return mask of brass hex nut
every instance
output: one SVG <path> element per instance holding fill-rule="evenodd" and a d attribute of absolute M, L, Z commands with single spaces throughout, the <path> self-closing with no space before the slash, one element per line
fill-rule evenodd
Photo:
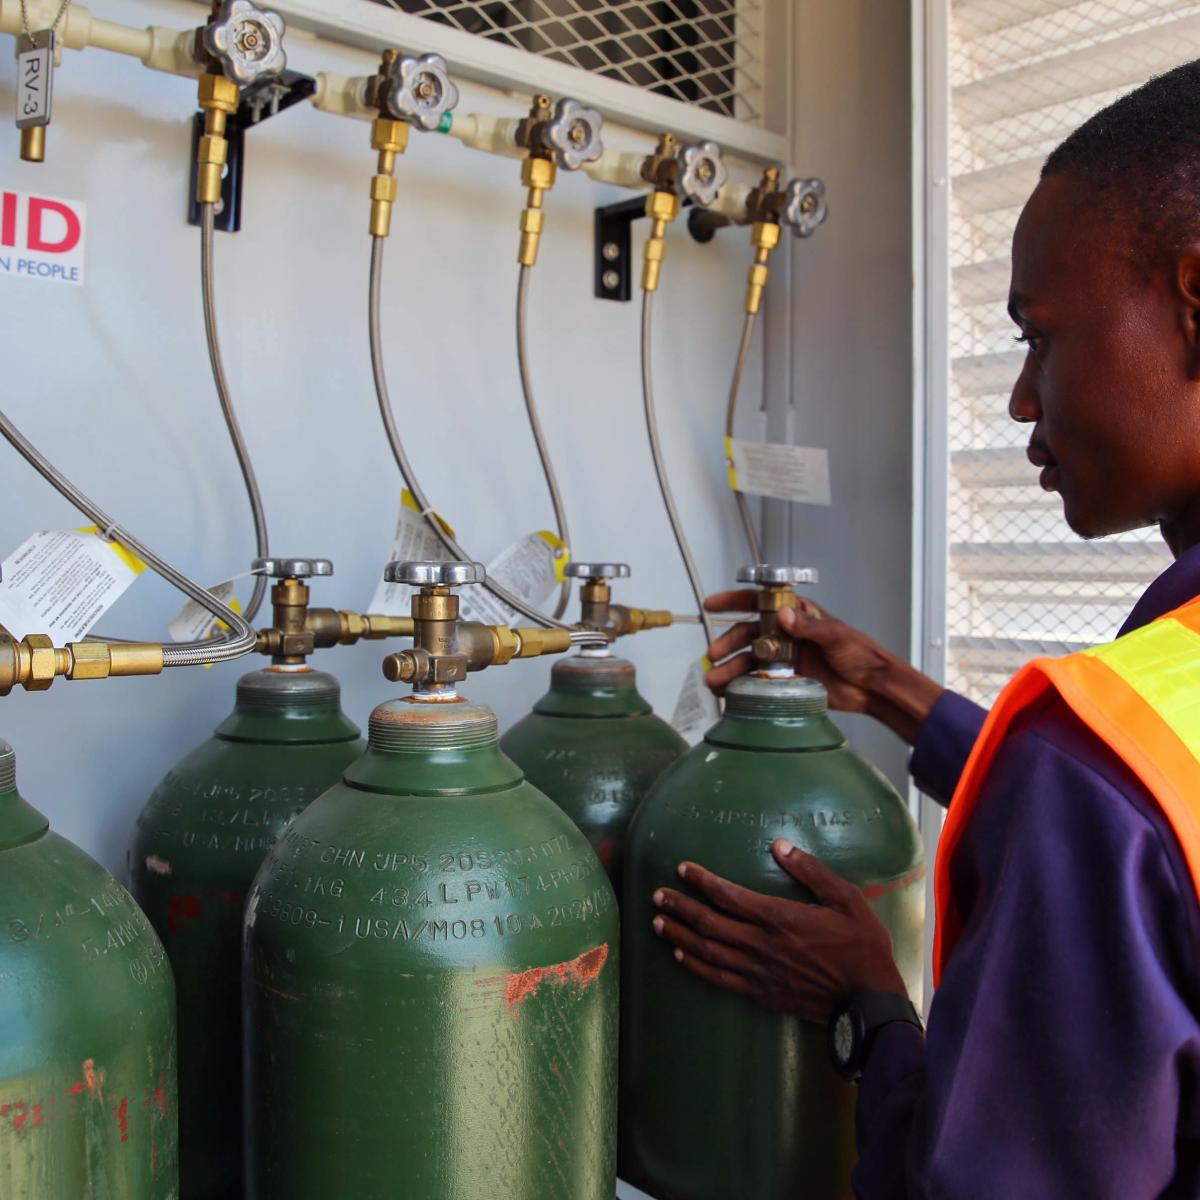
<path fill-rule="evenodd" d="M 373 123 L 372 134 L 372 148 L 378 151 L 389 151 L 399 154 L 405 151 L 409 139 L 410 127 L 405 121 L 388 118 L 379 118 Z"/>
<path fill-rule="evenodd" d="M 556 177 L 556 165 L 552 160 L 539 157 L 528 157 L 523 160 L 521 177 L 523 185 L 529 188 L 536 188 L 542 190 L 548 190 L 554 185 Z"/>
<path fill-rule="evenodd" d="M 352 644 L 369 633 L 369 626 L 367 621 L 359 614 L 347 611 L 338 612 L 341 626 L 341 639 L 344 644 Z"/>
<path fill-rule="evenodd" d="M 68 648 L 71 654 L 71 667 L 66 676 L 72 680 L 107 678 L 111 672 L 111 658 L 109 645 L 102 643 L 81 643 L 69 643 Z"/>
<path fill-rule="evenodd" d="M 231 114 L 235 112 L 239 104 L 240 94 L 237 83 L 219 74 L 208 73 L 200 77 L 199 88 L 199 103 L 202 108 L 213 108 Z"/>
<path fill-rule="evenodd" d="M 521 646 L 521 639 L 512 629 L 506 626 L 490 626 L 490 630 L 495 648 L 492 661 L 494 665 L 503 665 L 511 661 L 515 657 Z"/>
<path fill-rule="evenodd" d="M 29 676 L 24 686 L 30 691 L 46 691 L 52 684 L 56 674 L 56 656 L 53 641 L 49 636 L 42 634 L 29 634 L 22 640 L 29 654 Z"/>
<path fill-rule="evenodd" d="M 781 226 L 774 222 L 756 222 L 752 227 L 751 243 L 757 248 L 772 250 L 778 246 L 781 236 Z"/>
<path fill-rule="evenodd" d="M 679 214 L 681 203 L 680 197 L 668 192 L 655 190 L 648 195 L 646 202 L 646 215 L 653 220 L 673 221 Z"/>
<path fill-rule="evenodd" d="M 315 645 L 314 633 L 308 630 L 300 632 L 284 632 L 280 637 L 278 655 L 285 657 L 306 657 L 314 653 Z"/>

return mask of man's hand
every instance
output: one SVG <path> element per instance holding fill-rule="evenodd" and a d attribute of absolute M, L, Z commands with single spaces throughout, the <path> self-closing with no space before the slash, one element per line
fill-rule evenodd
<path fill-rule="evenodd" d="M 816 895 L 816 904 L 763 895 L 731 883 L 691 862 L 680 863 L 679 874 L 708 904 L 671 889 L 656 890 L 653 900 L 662 912 L 653 920 L 656 933 L 675 946 L 675 959 L 699 978 L 756 1001 L 773 1010 L 793 1014 L 807 1021 L 826 1023 L 835 1004 L 862 991 L 890 991 L 907 996 L 906 987 L 893 958 L 890 935 L 857 887 L 841 878 L 814 857 L 779 838 L 771 847 L 777 862 L 792 878 Z"/>
<path fill-rule="evenodd" d="M 779 611 L 780 629 L 796 641 L 795 670 L 824 684 L 831 709 L 868 714 L 883 722 L 910 744 L 914 742 L 922 724 L 945 689 L 857 629 L 833 617 L 807 598 L 799 598 L 796 606 Z M 753 661 L 747 648 L 758 634 L 758 622 L 744 622 L 727 631 L 709 647 L 708 655 L 716 665 L 706 676 L 707 686 L 720 696 L 729 682 L 752 668 Z M 757 606 L 756 590 L 734 590 L 712 596 L 705 600 L 705 609 L 716 612 L 745 612 Z"/>

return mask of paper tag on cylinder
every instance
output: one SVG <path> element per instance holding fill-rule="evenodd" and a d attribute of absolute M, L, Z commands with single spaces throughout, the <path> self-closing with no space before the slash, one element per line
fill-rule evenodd
<path fill-rule="evenodd" d="M 560 538 L 547 530 L 529 535 L 502 551 L 486 567 L 487 577 L 532 606 L 540 609 L 554 593 L 564 577 L 561 572 L 570 558 Z M 479 621 L 489 624 L 529 625 L 531 620 L 494 596 L 482 585 L 462 589 L 460 596 L 460 614 L 462 619 Z"/>
<path fill-rule="evenodd" d="M 189 600 L 167 627 L 168 636 L 176 643 L 206 640 L 214 636 L 219 630 L 224 631 L 227 625 L 197 601 Z M 242 573 L 212 586 L 207 589 L 218 601 L 240 614 L 241 606 L 233 593 L 236 581 L 245 577 L 247 573 Z"/>
<path fill-rule="evenodd" d="M 386 561 L 443 561 L 451 557 L 442 541 L 429 525 L 411 493 L 406 488 L 402 493 L 401 504 L 392 546 Z M 384 615 L 409 616 L 411 609 L 410 600 L 414 589 L 405 584 L 385 582 L 380 569 L 381 577 L 367 611 Z M 450 536 L 454 536 L 454 530 L 435 511 L 434 516 Z"/>
<path fill-rule="evenodd" d="M 828 450 L 769 443 L 755 443 L 727 437 L 725 441 L 727 475 L 730 488 L 742 493 L 795 502 L 826 506 L 831 504 Z"/>
<path fill-rule="evenodd" d="M 704 682 L 705 675 L 712 665 L 706 656 L 690 664 L 684 679 L 671 722 L 674 728 L 682 735 L 694 738 L 706 731 L 721 716 L 717 699 Z"/>
<path fill-rule="evenodd" d="M 48 635 L 57 646 L 82 639 L 143 571 L 146 564 L 122 546 L 101 537 L 97 528 L 37 532 L 3 561 L 0 585 L 0 623 L 17 639 L 34 632 Z"/>

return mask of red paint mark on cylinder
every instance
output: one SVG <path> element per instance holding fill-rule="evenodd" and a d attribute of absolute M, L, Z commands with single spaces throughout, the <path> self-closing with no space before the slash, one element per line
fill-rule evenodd
<path fill-rule="evenodd" d="M 616 844 L 613 838 L 603 838 L 597 847 L 597 854 L 602 865 L 607 869 L 610 867 L 615 853 Z"/>
<path fill-rule="evenodd" d="M 925 868 L 922 866 L 900 879 L 880 884 L 871 884 L 863 887 L 862 891 L 865 898 L 872 901 L 898 890 L 905 889 L 925 879 Z"/>
<path fill-rule="evenodd" d="M 127 1143 L 129 1139 L 128 1132 L 128 1098 L 122 1097 L 115 1110 L 116 1114 L 117 1127 L 121 1135 L 120 1139 L 121 1143 Z"/>
<path fill-rule="evenodd" d="M 17 1101 L 12 1106 L 12 1125 L 18 1131 L 23 1129 L 29 1116 L 27 1103 L 23 1101 Z"/>
<path fill-rule="evenodd" d="M 32 1106 L 33 1128 L 40 1127 L 43 1121 L 43 1112 L 42 1105 L 36 1103 Z"/>
<path fill-rule="evenodd" d="M 104 1082 L 104 1072 L 96 1069 L 94 1059 L 86 1059 L 82 1065 L 83 1080 L 73 1084 L 66 1090 L 69 1095 L 82 1095 L 85 1091 L 90 1095 L 99 1096 Z"/>
<path fill-rule="evenodd" d="M 153 1092 L 153 1098 L 155 1106 L 160 1116 L 165 1117 L 170 1116 L 170 1107 L 165 1075 L 160 1075 L 159 1083 Z"/>
<path fill-rule="evenodd" d="M 201 914 L 201 904 L 199 898 L 194 895 L 185 895 L 171 894 L 168 898 L 168 933 L 176 933 L 185 921 L 197 919 Z"/>
<path fill-rule="evenodd" d="M 559 985 L 573 983 L 584 989 L 595 980 L 607 960 L 608 946 L 604 944 L 567 962 L 545 967 L 531 968 L 523 972 L 510 974 L 504 980 L 504 1003 L 511 1009 L 517 1008 L 529 997 L 535 995 L 543 983 Z"/>
<path fill-rule="evenodd" d="M 161 876 L 166 876 L 172 874 L 172 868 L 171 863 L 152 854 L 144 859 L 144 865 L 150 871 Z"/>

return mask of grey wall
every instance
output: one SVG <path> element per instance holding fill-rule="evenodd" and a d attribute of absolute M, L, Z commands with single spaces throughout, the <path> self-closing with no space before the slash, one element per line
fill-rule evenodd
<path fill-rule="evenodd" d="M 914 507 L 912 472 L 912 344 L 910 6 L 907 0 L 798 0 L 794 7 L 794 66 L 791 95 L 793 163 L 797 171 L 825 178 L 831 209 L 829 220 L 810 241 L 792 244 L 792 312 L 778 333 L 790 336 L 790 362 L 777 360 L 779 338 L 769 342 L 769 376 L 781 369 L 792 386 L 771 393 L 769 420 L 772 436 L 829 449 L 833 506 L 827 509 L 797 506 L 768 518 L 773 555 L 788 545 L 792 562 L 819 567 L 822 580 L 812 593 L 820 603 L 902 655 L 909 655 Z M 906 776 L 906 748 L 888 731 L 865 718 L 846 718 L 843 723 L 855 745 L 902 786 Z"/>

